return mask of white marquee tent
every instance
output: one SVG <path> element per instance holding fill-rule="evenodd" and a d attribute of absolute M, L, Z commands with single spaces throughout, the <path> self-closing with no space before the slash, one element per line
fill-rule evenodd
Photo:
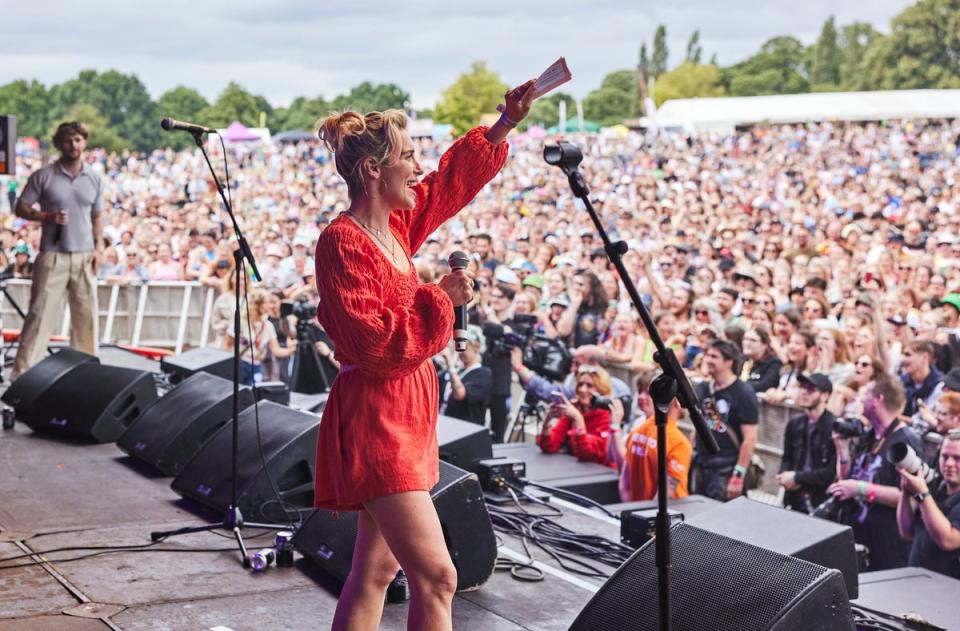
<path fill-rule="evenodd" d="M 931 118 L 955 118 L 960 116 L 960 90 L 897 90 L 891 91 L 820 93 L 747 97 L 730 97 L 679 99 L 665 102 L 654 115 L 640 119 L 641 126 L 665 129 L 675 128 L 691 132 L 731 132 L 738 126 L 762 123 L 801 123 L 826 120 L 849 121 Z"/>

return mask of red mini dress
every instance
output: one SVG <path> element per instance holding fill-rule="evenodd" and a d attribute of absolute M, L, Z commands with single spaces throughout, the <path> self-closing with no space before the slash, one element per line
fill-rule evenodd
<path fill-rule="evenodd" d="M 424 177 L 417 187 L 415 209 L 393 211 L 389 226 L 407 256 L 409 271 L 403 274 L 387 260 L 371 237 L 351 219 L 341 214 L 320 234 L 315 255 L 318 301 L 317 318 L 335 344 L 335 354 L 342 367 L 332 386 L 320 423 L 316 459 L 315 506 L 333 510 L 360 510 L 364 501 L 385 495 L 433 488 L 439 478 L 437 433 L 438 381 L 430 359 L 450 341 L 454 315 L 450 298 L 435 284 L 420 284 L 411 256 L 437 227 L 461 210 L 501 169 L 509 152 L 507 143 L 491 144 L 485 137 L 486 127 L 475 128 L 462 137 L 441 157 L 437 170 Z"/>

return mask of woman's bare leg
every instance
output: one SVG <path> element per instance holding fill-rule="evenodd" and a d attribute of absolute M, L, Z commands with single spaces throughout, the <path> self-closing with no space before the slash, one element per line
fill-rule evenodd
<path fill-rule="evenodd" d="M 358 521 L 358 530 L 351 570 L 341 592 L 331 628 L 335 631 L 346 630 L 376 630 L 380 624 L 385 597 L 385 591 L 395 576 L 400 566 L 383 537 L 376 523 L 365 510 L 360 510 Z"/>
<path fill-rule="evenodd" d="M 452 600 L 457 586 L 457 574 L 446 546 L 436 510 L 428 491 L 414 491 L 379 497 L 364 504 L 394 556 L 406 573 L 411 592 L 407 629 L 419 631 L 450 631 L 452 627 Z"/>

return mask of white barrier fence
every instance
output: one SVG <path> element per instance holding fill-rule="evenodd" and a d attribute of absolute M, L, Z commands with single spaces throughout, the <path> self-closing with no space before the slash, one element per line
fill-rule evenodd
<path fill-rule="evenodd" d="M 178 354 L 186 347 L 206 346 L 212 338 L 211 317 L 216 290 L 194 281 L 152 281 L 148 283 L 121 285 L 99 281 L 98 286 L 98 307 L 100 342 L 106 344 L 128 344 L 171 348 Z M 0 313 L 4 328 L 18 329 L 22 327 L 22 320 L 10 302 L 12 298 L 24 312 L 28 310 L 31 280 L 13 279 L 4 283 L 9 296 L 0 296 Z M 69 307 L 65 305 L 61 321 L 54 331 L 68 337 L 70 320 Z"/>

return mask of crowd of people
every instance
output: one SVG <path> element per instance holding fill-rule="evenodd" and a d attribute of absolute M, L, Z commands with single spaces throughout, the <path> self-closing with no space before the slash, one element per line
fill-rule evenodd
<path fill-rule="evenodd" d="M 831 497 L 870 553 L 874 569 L 921 562 L 960 577 L 960 324 L 960 121 L 930 121 L 762 126 L 728 135 L 592 135 L 572 138 L 585 151 L 582 172 L 607 231 L 630 246 L 624 261 L 664 338 L 697 383 L 706 419 L 721 442 L 721 454 L 709 456 L 670 433 L 671 493 L 699 492 L 723 500 L 743 494 L 750 484 L 760 403 L 791 405 L 799 410 L 786 429 L 783 466 L 778 475 L 788 507 L 813 513 Z M 643 460 L 656 450 L 648 391 L 655 353 L 589 219 L 559 170 L 541 160 L 542 139 L 513 136 L 506 166 L 459 215 L 433 231 L 413 261 L 424 284 L 447 274 L 446 255 L 455 249 L 468 251 L 475 280 L 468 351 L 438 355 L 441 409 L 479 423 L 488 417 L 495 439 L 504 440 L 513 380 L 550 404 L 538 440 L 545 452 L 567 449 L 579 457 L 620 468 L 624 499 L 648 498 L 655 490 Z M 196 151 L 113 156 L 93 149 L 86 162 L 103 180 L 105 257 L 98 276 L 109 283 L 196 280 L 221 291 L 216 345 L 234 344 L 227 330 L 234 293 L 232 233 L 202 158 Z M 293 333 L 279 316 L 279 301 L 317 301 L 313 249 L 323 229 L 347 207 L 347 188 L 319 142 L 229 148 L 232 202 L 265 279 L 253 304 L 263 321 L 273 321 L 278 335 L 250 333 L 273 377 L 282 373 Z M 40 242 L 39 225 L 5 214 L 0 232 L 0 263 L 10 276 L 28 277 Z M 525 364 L 522 351 L 503 346 L 517 330 L 557 341 L 570 353 L 569 374 L 549 380 Z M 939 473 L 936 484 L 897 468 L 885 457 L 892 444 L 906 444 Z M 447 143 L 415 138 L 416 152 L 425 172 L 434 169 Z M 39 157 L 17 165 L 24 177 L 42 165 Z M 335 362 L 336 348 L 317 338 L 320 354 Z M 617 380 L 606 369 L 626 370 L 637 379 Z"/>

